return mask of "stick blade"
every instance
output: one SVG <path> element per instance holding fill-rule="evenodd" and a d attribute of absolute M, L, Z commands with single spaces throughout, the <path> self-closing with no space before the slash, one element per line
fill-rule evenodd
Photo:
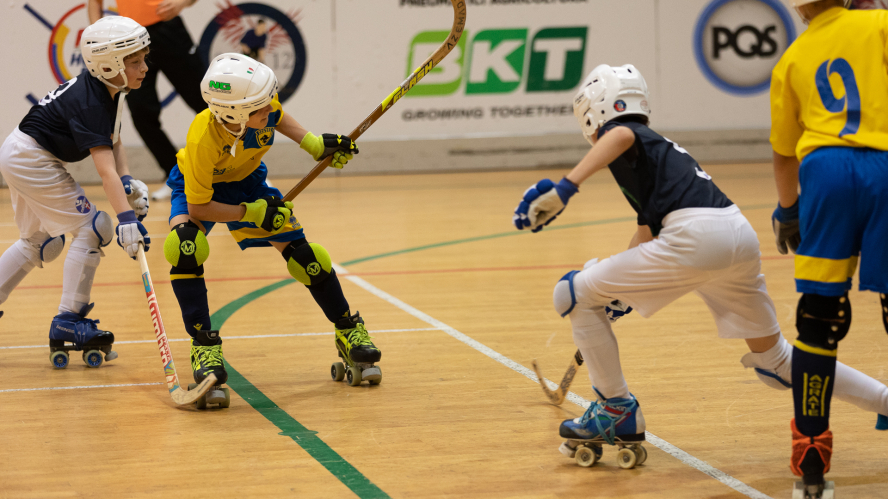
<path fill-rule="evenodd" d="M 537 376 L 541 387 L 550 402 L 555 405 L 559 405 L 564 402 L 565 394 L 558 391 L 554 392 L 547 387 L 546 384 L 545 379 L 541 372 L 536 359 L 532 359 L 532 365 L 533 369 Z"/>
<path fill-rule="evenodd" d="M 206 394 L 206 392 L 216 384 L 217 379 L 215 374 L 211 374 L 194 389 L 190 391 L 180 387 L 170 393 L 175 404 L 179 406 L 183 406 L 192 404 L 201 397 Z"/>

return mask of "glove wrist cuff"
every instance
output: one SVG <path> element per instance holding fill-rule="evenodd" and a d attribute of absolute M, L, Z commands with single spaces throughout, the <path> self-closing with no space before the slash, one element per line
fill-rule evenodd
<path fill-rule="evenodd" d="M 799 201 L 798 198 L 793 205 L 789 207 L 784 207 L 778 203 L 777 211 L 777 219 L 781 222 L 785 222 L 793 220 L 797 220 L 799 217 Z"/>
<path fill-rule="evenodd" d="M 119 224 L 133 223 L 137 223 L 138 221 L 136 216 L 134 210 L 130 210 L 117 214 L 117 217 Z"/>
<path fill-rule="evenodd" d="M 323 151 L 323 145 L 318 143 L 319 141 L 318 137 L 311 132 L 307 132 L 300 144 L 300 148 L 305 151 L 311 155 L 313 159 L 318 160 L 318 158 Z"/>
<path fill-rule="evenodd" d="M 134 178 L 130 175 L 124 175 L 120 177 L 122 184 L 124 184 L 124 185 L 132 181 L 133 179 Z"/>

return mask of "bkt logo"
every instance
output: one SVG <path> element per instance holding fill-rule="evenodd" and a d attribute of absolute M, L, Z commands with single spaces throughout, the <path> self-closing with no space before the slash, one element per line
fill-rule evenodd
<path fill-rule="evenodd" d="M 525 92 L 573 91 L 584 76 L 583 67 L 586 46 L 587 26 L 574 27 L 546 28 L 534 33 L 528 42 L 529 30 L 525 28 L 484 30 L 477 32 L 469 43 L 469 34 L 466 30 L 451 54 L 440 63 L 407 96 L 451 95 L 464 85 L 466 94 L 493 94 L 514 92 L 524 83 Z M 449 31 L 428 31 L 417 34 L 412 41 L 408 58 L 407 76 L 419 65 L 447 38 Z"/>
<path fill-rule="evenodd" d="M 790 13 L 779 0 L 714 0 L 704 10 L 697 22 L 694 38 L 694 45 L 696 60 L 703 73 L 712 83 L 726 92 L 742 95 L 750 95 L 769 90 L 771 72 L 779 59 L 795 38 L 795 27 Z"/>

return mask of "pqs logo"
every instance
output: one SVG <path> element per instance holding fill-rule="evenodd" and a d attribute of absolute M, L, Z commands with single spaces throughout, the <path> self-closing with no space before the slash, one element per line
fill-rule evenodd
<path fill-rule="evenodd" d="M 301 34 L 296 25 L 300 13 L 299 9 L 288 15 L 270 6 L 258 3 L 244 3 L 235 5 L 227 1 L 223 10 L 208 24 L 201 37 L 198 48 L 200 55 L 207 63 L 219 54 L 231 52 L 242 53 L 258 60 L 271 68 L 282 85 L 279 91 L 279 99 L 282 103 L 295 93 L 304 76 L 306 67 L 306 48 Z"/>
<path fill-rule="evenodd" d="M 66 12 L 53 24 L 41 13 L 28 4 L 24 4 L 24 9 L 29 13 L 41 24 L 50 31 L 48 46 L 48 62 L 52 74 L 58 84 L 65 82 L 78 75 L 85 67 L 79 45 L 83 31 L 89 24 L 88 16 L 85 10 L 86 3 L 75 6 Z M 161 103 L 165 108 L 177 95 L 173 90 Z M 32 104 L 37 104 L 38 99 L 29 93 L 26 97 Z M 104 10 L 104 16 L 110 16 L 118 15 L 116 10 Z"/>
<path fill-rule="evenodd" d="M 450 55 L 429 72 L 408 96 L 446 95 L 456 92 L 464 83 L 466 94 L 510 93 L 519 89 L 524 82 L 525 92 L 573 91 L 582 79 L 587 33 L 587 26 L 544 28 L 532 34 L 528 28 L 479 30 L 468 43 L 469 32 L 465 30 L 459 42 Z M 449 31 L 428 31 L 417 34 L 412 40 L 408 57 L 408 75 L 436 50 L 449 34 Z"/>
<path fill-rule="evenodd" d="M 741 95 L 753 95 L 769 89 L 771 71 L 796 36 L 795 28 L 791 15 L 779 0 L 714 0 L 705 8 L 697 22 L 693 41 L 696 60 L 701 70 L 710 82 L 726 92 Z"/>

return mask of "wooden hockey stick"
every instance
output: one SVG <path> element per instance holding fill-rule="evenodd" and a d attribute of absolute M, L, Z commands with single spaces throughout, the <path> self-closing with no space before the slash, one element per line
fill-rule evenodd
<path fill-rule="evenodd" d="M 541 372 L 537 363 L 536 359 L 533 359 L 532 366 L 539 380 L 541 386 L 544 392 L 552 404 L 556 405 L 560 405 L 564 400 L 571 384 L 579 368 L 583 363 L 584 360 L 580 351 L 577 350 L 559 386 L 554 392 L 549 389 Z"/>
<path fill-rule="evenodd" d="M 215 375 L 211 374 L 193 390 L 189 391 L 180 386 L 168 340 L 165 331 L 144 251 L 144 247 L 140 245 L 137 256 L 142 272 L 142 279 L 152 319 L 166 379 L 167 385 L 174 403 L 180 406 L 192 404 L 214 386 L 217 380 Z"/>
<path fill-rule="evenodd" d="M 466 21 L 466 5 L 464 0 L 451 0 L 454 11 L 454 19 L 451 31 L 444 43 L 392 92 L 380 104 L 362 123 L 348 135 L 354 142 L 402 97 L 410 90 L 442 60 L 447 56 L 460 40 Z M 284 201 L 291 201 L 309 185 L 326 168 L 331 164 L 332 155 L 320 161 L 294 188 L 292 188 L 284 197 Z"/>

